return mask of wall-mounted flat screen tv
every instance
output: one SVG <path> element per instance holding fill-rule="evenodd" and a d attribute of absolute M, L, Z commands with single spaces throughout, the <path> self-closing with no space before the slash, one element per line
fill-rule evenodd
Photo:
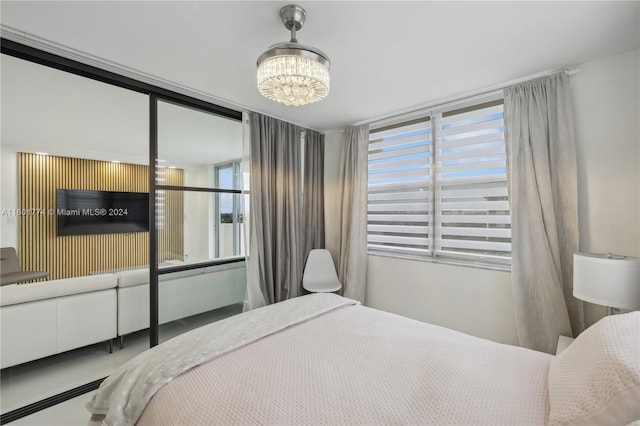
<path fill-rule="evenodd" d="M 60 189 L 56 190 L 56 204 L 57 236 L 145 232 L 149 232 L 149 193 Z"/>

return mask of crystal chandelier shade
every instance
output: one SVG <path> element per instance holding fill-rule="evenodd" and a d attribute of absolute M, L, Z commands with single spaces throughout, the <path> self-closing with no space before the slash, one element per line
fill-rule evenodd
<path fill-rule="evenodd" d="M 286 28 L 291 31 L 291 41 L 287 43 L 280 43 L 272 46 L 258 58 L 257 85 L 260 93 L 268 99 L 291 106 L 300 106 L 319 101 L 328 95 L 330 88 L 330 76 L 329 72 L 330 62 L 327 56 L 319 50 L 312 47 L 308 47 L 298 43 L 295 36 L 297 30 L 301 28 L 307 14 L 300 6 L 290 5 L 281 8 L 280 15 Z"/>
<path fill-rule="evenodd" d="M 291 106 L 299 106 L 319 101 L 328 95 L 330 84 L 329 70 L 323 65 L 313 60 L 303 57 L 291 55 L 275 56 L 264 61 L 259 65 L 257 74 L 258 88 L 261 94 L 267 98 Z"/>

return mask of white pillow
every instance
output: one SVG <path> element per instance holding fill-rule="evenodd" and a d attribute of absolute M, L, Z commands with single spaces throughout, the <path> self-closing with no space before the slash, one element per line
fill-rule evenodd
<path fill-rule="evenodd" d="M 556 425 L 626 425 L 640 419 L 640 311 L 624 314 L 607 316 L 579 335 L 568 348 L 551 361 L 548 376 L 549 398 L 550 407 L 549 424 Z"/>

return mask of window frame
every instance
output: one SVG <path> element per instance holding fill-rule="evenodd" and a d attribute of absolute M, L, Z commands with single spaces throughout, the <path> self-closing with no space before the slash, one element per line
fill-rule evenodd
<path fill-rule="evenodd" d="M 370 255 L 423 261 L 484 269 L 507 271 L 511 271 L 511 248 L 508 256 L 500 256 L 489 254 L 466 252 L 457 253 L 451 252 L 438 252 L 436 241 L 442 241 L 436 233 L 438 222 L 436 213 L 441 203 L 437 198 L 442 182 L 437 176 L 439 169 L 438 165 L 442 128 L 442 115 L 451 116 L 499 105 L 504 105 L 504 99 L 501 91 L 485 95 L 453 102 L 435 107 L 420 110 L 371 123 L 370 128 L 370 134 L 374 134 L 385 128 L 401 127 L 409 123 L 421 120 L 429 120 L 430 128 L 429 153 L 429 171 L 428 192 L 426 196 L 429 205 L 427 230 L 429 239 L 427 252 L 414 255 L 381 250 L 371 250 L 369 240 L 367 242 L 367 254 Z M 505 160 L 505 176 L 506 186 L 508 191 L 507 151 L 506 142 L 504 138 L 504 129 L 502 128 L 503 141 Z M 511 206 L 507 195 L 506 201 L 508 205 L 508 224 L 504 229 L 511 229 Z M 367 218 L 367 240 L 369 237 L 369 216 Z M 371 170 L 368 170 L 368 182 L 370 184 Z M 377 141 L 369 136 L 369 143 Z M 511 244 L 511 236 L 509 231 L 508 243 Z M 369 215 L 369 200 L 367 206 L 367 216 Z M 372 193 L 369 187 L 368 195 Z M 368 166 L 369 160 L 370 150 L 368 156 Z"/>
<path fill-rule="evenodd" d="M 242 256 L 246 254 L 240 253 L 242 246 L 241 237 L 242 217 L 243 213 L 242 208 L 241 197 L 236 193 L 229 194 L 233 197 L 232 215 L 233 221 L 233 257 Z M 220 185 L 220 170 L 231 169 L 233 182 L 232 186 L 235 191 L 242 188 L 242 159 L 234 160 L 214 165 L 214 183 L 215 187 L 223 191 Z M 229 192 L 218 192 L 215 197 L 215 211 L 214 218 L 216 226 L 215 239 L 215 254 L 216 258 L 220 258 L 220 229 L 218 228 L 221 223 L 221 205 L 220 196 Z"/>

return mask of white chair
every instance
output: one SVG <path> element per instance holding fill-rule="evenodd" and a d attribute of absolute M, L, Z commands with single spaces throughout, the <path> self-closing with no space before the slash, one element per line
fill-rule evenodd
<path fill-rule="evenodd" d="M 340 290 L 342 286 L 338 278 L 336 271 L 330 252 L 325 249 L 314 249 L 310 251 L 304 270 L 302 283 L 303 288 L 312 293 L 327 292 L 334 292 Z"/>

